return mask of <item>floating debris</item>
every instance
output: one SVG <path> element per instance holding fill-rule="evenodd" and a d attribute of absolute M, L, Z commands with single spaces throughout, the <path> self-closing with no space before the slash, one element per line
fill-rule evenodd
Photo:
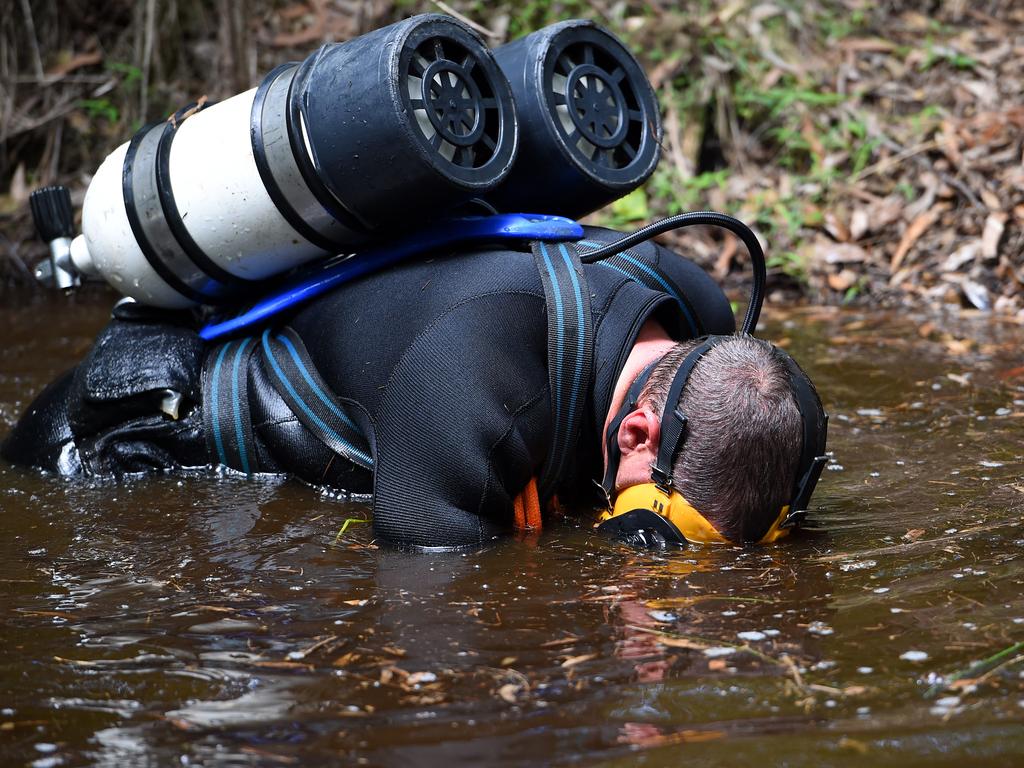
<path fill-rule="evenodd" d="M 909 650 L 900 655 L 899 659 L 914 662 L 923 662 L 929 658 L 929 654 L 923 651 L 917 650 Z"/>
<path fill-rule="evenodd" d="M 967 668 L 956 673 L 947 679 L 939 678 L 925 693 L 925 698 L 930 698 L 947 688 L 967 689 L 1002 666 L 1021 660 L 1019 655 L 1024 649 L 1024 642 L 1017 642 L 998 652 L 986 658 L 971 664 Z"/>
<path fill-rule="evenodd" d="M 664 623 L 672 623 L 676 621 L 678 617 L 677 615 L 671 612 L 658 610 L 652 610 L 647 613 L 656 621 Z"/>
<path fill-rule="evenodd" d="M 753 630 L 751 631 L 742 631 L 737 633 L 737 637 L 742 640 L 750 642 L 765 640 L 767 636 L 764 632 Z"/>
<path fill-rule="evenodd" d="M 737 649 L 732 647 L 717 646 L 715 647 L 707 648 L 703 649 L 704 655 L 713 658 L 730 655 L 736 652 Z"/>
<path fill-rule="evenodd" d="M 877 560 L 862 560 L 860 561 L 850 561 L 839 564 L 840 571 L 847 572 L 868 569 L 877 566 Z"/>
<path fill-rule="evenodd" d="M 807 630 L 809 633 L 821 636 L 825 636 L 832 635 L 834 632 L 833 628 L 821 621 L 813 621 L 808 625 Z"/>

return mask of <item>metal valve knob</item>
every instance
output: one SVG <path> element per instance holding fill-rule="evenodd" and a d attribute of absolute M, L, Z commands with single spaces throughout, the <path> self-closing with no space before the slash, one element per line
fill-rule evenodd
<path fill-rule="evenodd" d="M 38 265 L 35 270 L 35 276 L 39 281 L 62 290 L 70 290 L 80 284 L 80 278 L 71 258 L 71 242 L 74 232 L 73 212 L 69 190 L 63 186 L 50 186 L 34 191 L 30 196 L 30 206 L 37 231 L 43 241 L 47 243 L 51 257 Z"/>

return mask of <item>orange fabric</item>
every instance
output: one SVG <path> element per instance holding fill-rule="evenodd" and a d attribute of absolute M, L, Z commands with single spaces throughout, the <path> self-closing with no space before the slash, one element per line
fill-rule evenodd
<path fill-rule="evenodd" d="M 514 501 L 515 528 L 519 530 L 540 530 L 542 526 L 542 518 L 536 478 L 532 478 Z"/>
<path fill-rule="evenodd" d="M 525 511 L 523 497 L 525 490 L 514 498 L 514 528 L 517 530 L 523 530 L 525 527 Z"/>

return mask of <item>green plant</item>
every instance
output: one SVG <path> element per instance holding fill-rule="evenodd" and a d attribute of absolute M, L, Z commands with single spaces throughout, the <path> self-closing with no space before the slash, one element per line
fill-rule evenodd
<path fill-rule="evenodd" d="M 111 123 L 115 123 L 119 120 L 120 112 L 118 108 L 107 98 L 97 98 L 93 99 L 82 99 L 77 101 L 76 104 L 80 109 L 84 110 L 91 119 L 104 119 Z"/>

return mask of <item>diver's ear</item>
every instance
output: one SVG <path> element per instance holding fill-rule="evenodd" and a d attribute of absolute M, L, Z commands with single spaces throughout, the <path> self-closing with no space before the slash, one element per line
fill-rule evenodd
<path fill-rule="evenodd" d="M 647 406 L 641 406 L 626 416 L 620 424 L 617 438 L 621 456 L 614 486 L 618 490 L 634 485 L 650 482 L 651 466 L 656 461 L 660 437 L 660 420 Z"/>
<path fill-rule="evenodd" d="M 639 407 L 624 418 L 619 427 L 617 438 L 619 448 L 623 458 L 635 452 L 652 452 L 656 457 L 660 436 L 660 419 L 644 404 Z"/>

